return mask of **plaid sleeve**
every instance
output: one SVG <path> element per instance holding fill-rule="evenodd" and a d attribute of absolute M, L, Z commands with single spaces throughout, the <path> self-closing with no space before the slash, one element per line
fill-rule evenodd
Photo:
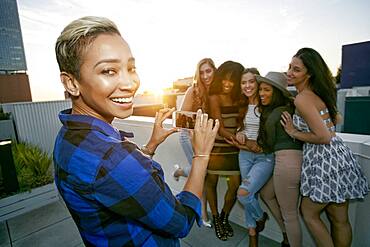
<path fill-rule="evenodd" d="M 168 237 L 173 237 L 178 238 L 185 237 L 189 232 L 195 220 L 199 221 L 201 213 L 201 204 L 199 198 L 189 192 L 182 192 L 175 197 L 168 186 L 164 181 L 163 177 L 163 173 L 160 166 L 137 150 L 136 145 L 128 142 L 124 142 L 120 145 L 114 146 L 107 156 L 105 164 L 99 170 L 95 184 L 95 195 L 97 200 L 112 211 L 132 221 L 138 222 L 155 233 Z"/>

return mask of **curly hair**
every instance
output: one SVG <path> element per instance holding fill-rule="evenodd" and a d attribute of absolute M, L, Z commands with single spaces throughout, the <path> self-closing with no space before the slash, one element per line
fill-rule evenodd
<path fill-rule="evenodd" d="M 269 116 L 273 111 L 274 109 L 278 107 L 285 106 L 287 107 L 290 114 L 294 113 L 294 101 L 293 97 L 288 97 L 283 94 L 282 91 L 272 85 L 271 85 L 273 89 L 272 94 L 272 96 L 270 104 L 266 105 L 262 105 L 260 97 L 258 97 L 258 103 L 261 114 L 260 117 L 260 125 L 257 139 L 257 143 L 261 146 L 264 152 L 269 153 L 273 151 L 273 147 L 268 146 L 267 141 L 268 138 L 266 128 L 266 123 Z"/>
<path fill-rule="evenodd" d="M 243 65 L 237 62 L 231 61 L 227 61 L 223 63 L 222 63 L 217 69 L 214 81 L 211 86 L 209 91 L 209 95 L 215 95 L 222 94 L 222 81 L 224 80 L 228 80 L 233 81 L 234 85 L 232 89 L 231 96 L 233 102 L 238 102 L 240 98 L 240 81 L 242 73 L 244 69 Z"/>

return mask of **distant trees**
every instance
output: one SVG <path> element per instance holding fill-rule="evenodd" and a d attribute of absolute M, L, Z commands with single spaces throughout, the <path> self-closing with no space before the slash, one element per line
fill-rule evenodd
<path fill-rule="evenodd" d="M 335 82 L 338 86 L 339 85 L 341 81 L 341 72 L 342 68 L 341 70 L 341 65 L 340 65 L 337 70 L 337 73 L 335 77 L 334 76 Z"/>

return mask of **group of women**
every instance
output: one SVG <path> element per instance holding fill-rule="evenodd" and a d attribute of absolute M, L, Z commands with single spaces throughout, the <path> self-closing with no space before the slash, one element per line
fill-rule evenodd
<path fill-rule="evenodd" d="M 329 69 L 319 53 L 312 48 L 302 48 L 293 57 L 286 73 L 270 72 L 263 78 L 255 68 L 245 68 L 239 63 L 231 61 L 224 62 L 217 68 L 209 57 L 198 62 L 193 84 L 186 92 L 181 110 L 194 111 L 200 108 L 212 118 L 221 120 L 218 134 L 209 161 L 203 197 L 202 217 L 204 226 L 213 227 L 207 215 L 207 200 L 209 204 L 216 236 L 224 241 L 233 236 L 233 230 L 228 219 L 230 213 L 237 199 L 244 206 L 246 227 L 249 235 L 249 246 L 258 246 L 258 233 L 262 231 L 269 216 L 261 207 L 258 198 L 259 194 L 280 227 L 283 234 L 282 246 L 302 246 L 302 236 L 299 219 L 299 206 L 307 227 L 318 246 L 350 246 L 352 237 L 351 227 L 348 216 L 348 205 L 350 199 L 364 198 L 369 190 L 368 182 L 352 152 L 335 133 L 335 126 L 339 116 L 336 106 L 336 89 Z M 228 187 L 221 212 L 218 211 L 217 198 L 217 185 L 219 176 L 226 176 Z M 180 140 L 188 157 L 192 157 L 188 130 L 181 130 Z M 324 210 L 331 223 L 330 232 L 322 221 L 320 215 Z M 187 175 L 187 168 L 178 167 L 174 173 L 175 178 Z M 294 98 L 287 89 L 288 84 L 296 87 L 298 93 Z"/>

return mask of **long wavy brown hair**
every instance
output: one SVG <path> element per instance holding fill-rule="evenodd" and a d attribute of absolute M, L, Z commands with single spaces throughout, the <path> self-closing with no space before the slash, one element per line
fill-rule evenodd
<path fill-rule="evenodd" d="M 247 96 L 242 93 L 241 94 L 239 102 L 239 108 L 238 125 L 239 129 L 243 129 L 244 127 L 244 123 L 243 121 L 248 110 L 249 100 Z M 251 73 L 254 75 L 260 75 L 260 74 L 257 68 L 253 67 L 249 68 L 247 68 L 242 72 L 242 76 L 247 73 Z M 256 94 L 257 93 L 258 95 L 258 88 Z M 258 83 L 257 86 L 258 87 Z M 240 84 L 241 86 L 241 83 Z"/>
<path fill-rule="evenodd" d="M 200 73 L 200 67 L 205 64 L 207 64 L 213 69 L 214 77 L 216 72 L 216 67 L 212 59 L 210 58 L 205 58 L 201 60 L 200 60 L 197 65 L 195 74 L 193 78 L 193 96 L 192 111 L 195 111 L 201 108 L 203 112 L 208 112 L 209 103 L 208 100 L 208 94 L 207 90 L 205 86 L 201 80 Z"/>

